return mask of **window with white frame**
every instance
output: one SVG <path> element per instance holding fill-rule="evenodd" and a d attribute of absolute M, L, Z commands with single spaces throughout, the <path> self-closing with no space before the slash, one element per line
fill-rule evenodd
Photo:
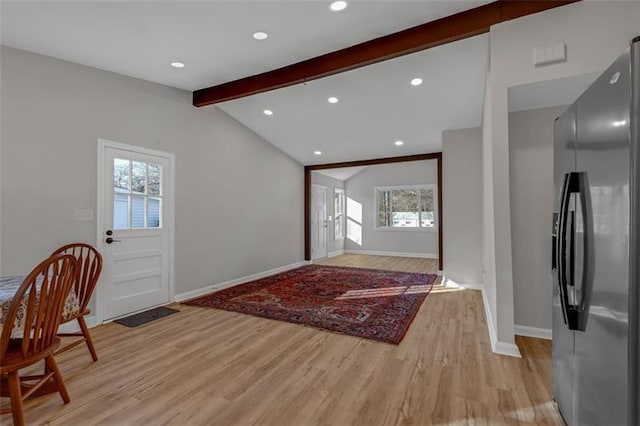
<path fill-rule="evenodd" d="M 437 225 L 436 209 L 437 203 L 437 189 L 435 185 L 411 185 L 407 186 L 383 187 L 375 187 L 376 211 L 376 229 L 436 230 Z"/>
<path fill-rule="evenodd" d="M 345 224 L 345 193 L 344 189 L 338 188 L 334 188 L 334 234 L 336 240 L 344 238 L 345 230 L 344 232 Z"/>
<path fill-rule="evenodd" d="M 113 229 L 135 229 L 162 228 L 162 167 L 156 164 L 126 159 L 114 158 L 113 178 Z"/>

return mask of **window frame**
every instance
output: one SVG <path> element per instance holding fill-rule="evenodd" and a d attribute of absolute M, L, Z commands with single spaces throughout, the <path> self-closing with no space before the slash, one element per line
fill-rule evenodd
<path fill-rule="evenodd" d="M 439 229 L 438 202 L 438 184 L 414 184 L 412 185 L 404 185 L 384 186 L 374 187 L 374 194 L 373 198 L 374 206 L 374 230 L 383 231 L 387 232 L 391 231 L 408 232 L 426 232 L 437 233 Z M 433 226 L 429 227 L 402 227 L 380 226 L 378 225 L 379 212 L 378 193 L 381 191 L 391 191 L 394 190 L 433 190 L 433 211 L 434 219 Z"/>
<path fill-rule="evenodd" d="M 111 187 L 114 211 L 112 213 L 112 229 L 120 231 L 143 230 L 152 230 L 164 228 L 164 214 L 163 210 L 164 198 L 164 165 L 145 160 L 129 156 L 126 159 L 116 155 L 113 159 Z M 116 198 L 118 195 L 125 196 L 127 200 L 127 228 L 116 227 L 115 220 L 115 214 Z M 127 188 L 116 187 L 114 182 L 116 163 L 117 161 L 128 162 Z M 145 164 L 144 173 L 144 192 L 134 191 L 133 184 L 133 163 L 138 163 Z M 133 201 L 134 197 L 143 200 L 143 227 L 133 227 Z M 158 168 L 158 194 L 150 194 L 149 187 L 149 172 L 150 166 L 154 166 Z M 159 218 L 158 219 L 158 226 L 149 226 L 149 203 L 152 199 L 158 201 Z M 120 189 L 125 191 L 116 191 L 116 189 Z"/>
<path fill-rule="evenodd" d="M 334 241 L 344 240 L 346 236 L 346 228 L 345 230 L 346 222 L 346 193 L 344 188 L 334 187 L 334 199 L 333 197 L 334 204 L 333 208 L 334 222 Z M 339 215 L 336 210 L 336 195 L 340 195 L 341 199 L 342 212 Z M 336 228 L 340 223 L 342 232 L 339 237 L 336 233 Z"/>

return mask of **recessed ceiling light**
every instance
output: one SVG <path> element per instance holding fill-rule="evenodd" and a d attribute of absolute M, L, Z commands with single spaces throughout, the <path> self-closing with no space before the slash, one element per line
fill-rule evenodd
<path fill-rule="evenodd" d="M 338 98 L 336 97 L 329 97 L 328 100 L 328 102 L 334 104 L 338 102 Z"/>
<path fill-rule="evenodd" d="M 405 143 L 403 142 L 404 141 L 398 140 L 393 143 L 397 146 L 401 146 Z"/>
<path fill-rule="evenodd" d="M 258 31 L 260 32 L 256 32 L 253 34 L 253 38 L 257 40 L 264 40 L 268 38 L 268 34 L 266 32 Z"/>
<path fill-rule="evenodd" d="M 412 79 L 411 82 L 410 82 L 412 86 L 418 86 L 422 84 L 423 80 L 420 78 L 416 78 Z"/>
<path fill-rule="evenodd" d="M 262 112 L 266 115 L 269 116 L 273 115 L 273 111 L 269 110 L 270 109 L 266 109 Z"/>
<path fill-rule="evenodd" d="M 170 65 L 175 68 L 184 68 L 185 66 L 185 64 L 181 62 L 171 62 L 171 64 Z"/>
<path fill-rule="evenodd" d="M 314 154 L 318 156 L 322 155 L 322 152 L 320 151 L 314 151 Z"/>
<path fill-rule="evenodd" d="M 347 6 L 348 5 L 346 1 L 335 1 L 331 3 L 329 8 L 333 11 L 340 11 L 344 10 Z"/>

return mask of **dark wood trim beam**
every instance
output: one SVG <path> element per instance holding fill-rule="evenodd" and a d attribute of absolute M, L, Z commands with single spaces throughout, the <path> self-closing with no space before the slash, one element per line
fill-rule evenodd
<path fill-rule="evenodd" d="M 428 160 L 437 160 L 438 176 L 438 231 L 439 263 L 439 269 L 442 270 L 444 257 L 443 252 L 443 239 L 442 216 L 443 212 L 442 201 L 442 152 L 413 155 L 382 158 L 356 161 L 310 165 L 304 166 L 304 246 L 305 260 L 311 261 L 311 199 L 312 171 L 317 170 L 386 164 Z"/>
<path fill-rule="evenodd" d="M 444 259 L 443 248 L 443 160 L 441 154 L 437 161 L 437 175 L 438 183 L 437 181 L 438 192 L 437 196 L 438 200 L 438 249 L 439 271 L 443 271 L 443 263 Z"/>
<path fill-rule="evenodd" d="M 305 167 L 304 172 L 304 220 L 305 260 L 311 260 L 311 245 L 310 240 L 311 236 L 310 232 L 311 222 L 311 194 L 312 178 L 311 170 L 307 167 Z"/>
<path fill-rule="evenodd" d="M 346 162 L 332 163 L 305 166 L 305 169 L 314 170 L 318 170 L 338 168 L 355 167 L 373 165 L 414 161 L 420 161 L 441 158 L 442 153 L 438 152 L 436 153 L 421 154 L 413 155 L 392 157 L 373 159 L 353 161 Z"/>
<path fill-rule="evenodd" d="M 203 89 L 193 91 L 193 105 L 199 107 L 244 97 L 317 79 L 456 41 L 488 32 L 491 26 L 509 20 L 572 3 L 580 0 L 499 0 L 488 4 L 368 41 L 277 69 Z"/>

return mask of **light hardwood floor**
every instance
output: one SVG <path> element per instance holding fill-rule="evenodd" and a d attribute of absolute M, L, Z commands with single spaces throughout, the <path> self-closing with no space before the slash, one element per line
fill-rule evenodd
<path fill-rule="evenodd" d="M 58 361 L 72 400 L 65 406 L 57 395 L 42 397 L 25 402 L 27 424 L 82 425 L 165 425 L 329 425 L 562 424 L 550 397 L 550 341 L 519 338 L 518 343 L 524 355 L 523 360 L 491 353 L 481 296 L 478 291 L 451 289 L 437 285 L 424 303 L 403 341 L 397 346 L 220 310 L 173 305 L 182 312 L 133 329 L 110 323 L 91 330 L 100 359 L 94 364 L 83 346 L 58 356 Z M 430 260 L 345 255 L 320 262 L 326 264 L 432 272 L 435 264 Z M 2 424 L 11 424 L 10 416 L 2 416 Z"/>

